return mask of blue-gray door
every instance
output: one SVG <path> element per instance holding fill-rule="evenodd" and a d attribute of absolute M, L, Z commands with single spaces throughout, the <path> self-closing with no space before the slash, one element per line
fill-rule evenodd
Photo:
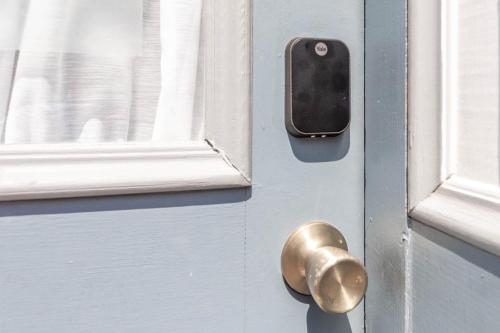
<path fill-rule="evenodd" d="M 253 187 L 245 189 L 97 198 L 1 203 L 0 209 L 0 332 L 248 332 L 269 333 L 364 332 L 364 314 L 362 305 L 347 315 L 329 315 L 322 313 L 310 298 L 296 294 L 286 287 L 280 272 L 280 253 L 287 236 L 299 225 L 311 220 L 325 220 L 337 226 L 347 239 L 351 253 L 360 258 L 364 257 L 364 74 L 364 0 L 253 0 L 253 93 Z M 352 119 L 349 131 L 335 138 L 299 139 L 287 135 L 284 123 L 284 51 L 288 40 L 298 36 L 341 39 L 349 47 L 351 55 L 351 81 Z"/>

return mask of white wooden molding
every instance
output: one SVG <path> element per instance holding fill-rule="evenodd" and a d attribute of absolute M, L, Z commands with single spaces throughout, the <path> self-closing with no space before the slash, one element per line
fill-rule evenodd
<path fill-rule="evenodd" d="M 251 152 L 250 117 L 250 104 L 251 30 L 251 0 L 204 0 L 205 9 L 204 32 L 205 83 L 206 90 L 204 98 L 205 110 L 205 138 L 216 146 L 221 147 L 238 169 L 249 178 L 251 177 L 250 156 Z"/>
<path fill-rule="evenodd" d="M 423 223 L 489 252 L 500 256 L 500 189 L 497 184 L 491 185 L 460 177 L 456 169 L 457 161 L 457 151 L 460 141 L 457 122 L 458 102 L 458 50 L 457 37 L 459 32 L 457 18 L 457 2 L 453 0 L 410 0 L 408 16 L 408 144 L 408 204 L 410 217 L 419 222 Z"/>
<path fill-rule="evenodd" d="M 142 193 L 213 189 L 249 186 L 251 173 L 250 59 L 251 43 L 251 0 L 206 0 L 204 4 L 203 22 L 202 65 L 201 69 L 204 84 L 203 105 L 205 116 L 205 141 L 160 145 L 151 143 L 137 144 L 129 143 L 125 144 L 83 145 L 77 144 L 41 145 L 0 145 L 0 201 Z"/>
<path fill-rule="evenodd" d="M 498 256 L 500 256 L 500 190 L 495 186 L 488 185 L 453 176 L 442 184 L 439 188 L 426 199 L 419 203 L 410 215 L 415 220 L 430 226 Z"/>
<path fill-rule="evenodd" d="M 408 178 L 408 206 L 412 208 L 434 191 L 447 176 L 441 174 L 442 156 L 442 95 L 441 32 L 441 0 L 409 0 L 408 5 L 408 157 L 409 161 Z"/>
<path fill-rule="evenodd" d="M 22 146 L 6 146 L 1 148 L 0 157 L 0 201 L 107 195 L 211 189 L 250 186 L 250 181 L 219 152 L 205 142 L 193 142 L 171 146 L 153 146 L 149 144 L 105 145 L 92 146 L 44 145 L 33 149 L 32 145 Z"/>

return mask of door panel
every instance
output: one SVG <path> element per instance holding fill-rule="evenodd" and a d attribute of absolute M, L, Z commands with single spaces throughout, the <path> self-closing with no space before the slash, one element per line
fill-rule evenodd
<path fill-rule="evenodd" d="M 363 304 L 347 315 L 330 316 L 322 313 L 309 297 L 298 295 L 286 287 L 280 273 L 280 255 L 284 240 L 297 226 L 311 220 L 320 219 L 333 223 L 344 233 L 351 253 L 362 259 L 364 254 L 364 205 L 363 16 L 364 2 L 360 0 L 284 0 L 266 1 L 254 0 L 253 9 L 253 187 L 249 189 L 158 195 L 126 196 L 122 197 L 6 203 L 0 204 L 0 332 L 255 332 L 264 333 L 363 332 Z M 284 123 L 284 51 L 288 40 L 298 36 L 340 39 L 346 43 L 351 53 L 351 82 L 352 119 L 350 129 L 336 138 L 298 139 L 287 135 Z"/>
<path fill-rule="evenodd" d="M 247 247 L 246 251 L 247 271 L 246 285 L 247 303 L 246 310 L 247 332 L 363 332 L 363 322 L 362 305 L 348 315 L 326 316 L 312 303 L 310 298 L 300 297 L 286 289 L 280 276 L 280 253 L 287 236 L 299 225 L 313 219 L 324 219 L 336 225 L 345 234 L 351 253 L 363 259 L 364 183 L 363 122 L 363 1 L 342 0 L 338 1 L 324 1 L 278 0 L 278 1 L 254 1 L 253 93 L 254 97 L 253 175 L 252 197 L 248 202 L 246 231 Z M 344 41 L 351 51 L 351 85 L 352 117 L 350 130 L 338 137 L 316 140 L 295 138 L 287 134 L 283 120 L 284 98 L 284 49 L 289 40 L 298 36 L 336 38 Z"/>
<path fill-rule="evenodd" d="M 411 324 L 412 332 L 418 333 L 479 332 L 498 332 L 500 328 L 500 319 L 498 315 L 500 311 L 500 258 L 438 231 L 416 221 L 412 221 L 409 276 L 411 276 L 409 290 L 409 294 L 411 298 Z"/>
<path fill-rule="evenodd" d="M 0 226 L 0 291 L 0 332 L 238 332 L 242 330 L 244 309 L 244 252 L 245 190 L 71 200 L 44 201 L 28 203 L 2 204 Z"/>

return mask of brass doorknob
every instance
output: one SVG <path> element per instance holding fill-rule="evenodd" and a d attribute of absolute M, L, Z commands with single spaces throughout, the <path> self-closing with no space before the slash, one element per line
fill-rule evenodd
<path fill-rule="evenodd" d="M 282 274 L 290 287 L 301 294 L 312 295 L 313 299 L 322 310 L 328 313 L 335 314 L 348 312 L 355 308 L 361 301 L 365 294 L 368 282 L 368 277 L 363 265 L 357 258 L 349 254 L 345 238 L 336 228 L 329 224 L 322 222 L 311 222 L 300 227 L 290 235 L 284 246 L 281 257 Z"/>

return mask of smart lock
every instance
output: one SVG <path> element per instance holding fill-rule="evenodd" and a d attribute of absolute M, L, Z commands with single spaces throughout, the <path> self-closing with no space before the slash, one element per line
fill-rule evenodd
<path fill-rule="evenodd" d="M 308 38 L 295 38 L 287 44 L 286 55 L 286 109 L 285 113 L 286 127 L 290 134 L 297 137 L 316 137 L 335 136 L 340 134 L 348 128 L 350 121 L 350 61 L 349 50 L 343 42 L 335 40 Z"/>

